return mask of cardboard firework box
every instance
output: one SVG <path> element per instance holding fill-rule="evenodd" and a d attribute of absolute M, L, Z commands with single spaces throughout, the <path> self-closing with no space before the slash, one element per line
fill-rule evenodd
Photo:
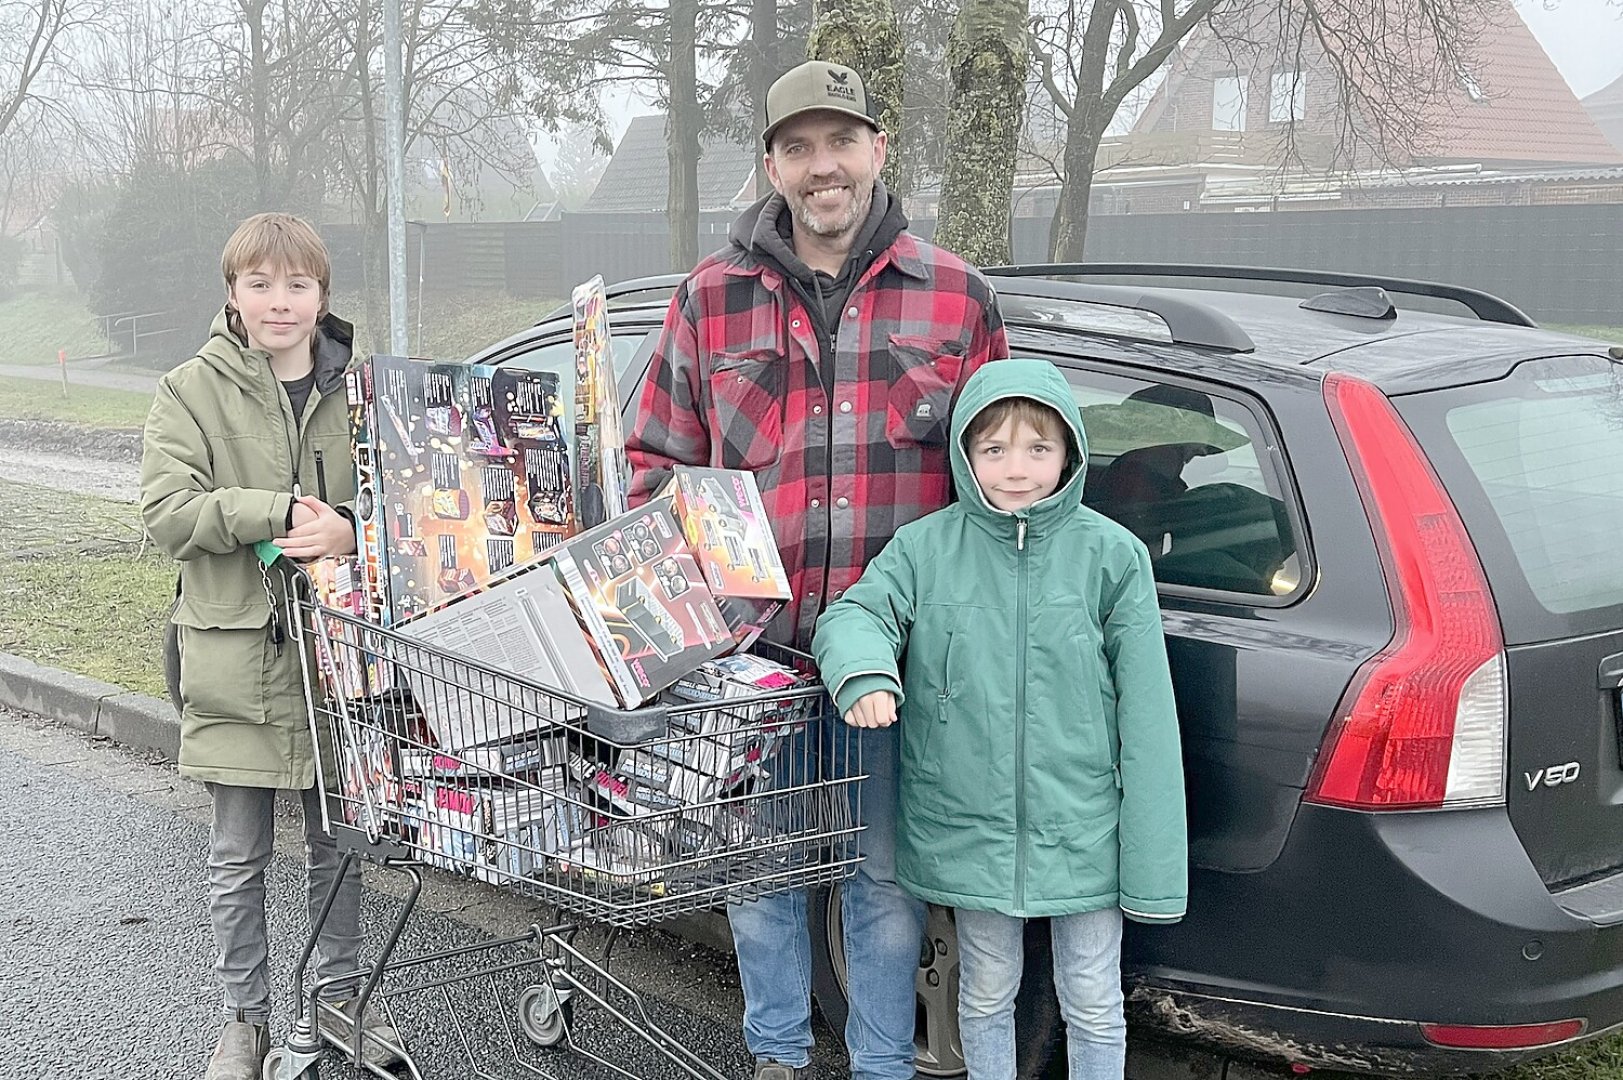
<path fill-rule="evenodd" d="M 718 780 L 720 790 L 735 786 L 765 766 L 786 739 L 803 731 L 814 699 L 804 695 L 737 705 L 742 699 L 756 699 L 776 691 L 798 691 L 808 686 L 807 680 L 791 668 L 753 655 L 739 654 L 708 661 L 670 687 L 671 696 L 686 702 L 711 704 L 712 708 L 675 713 L 670 719 L 671 741 L 652 744 L 655 750 L 686 769 Z"/>
<path fill-rule="evenodd" d="M 375 356 L 347 375 L 358 486 L 356 509 L 358 542 L 372 620 L 388 626 L 447 604 L 516 564 L 530 561 L 576 531 L 564 409 L 556 373 Z"/>
<path fill-rule="evenodd" d="M 323 689 L 329 697 L 351 699 L 363 698 L 389 690 L 394 686 L 394 667 L 375 653 L 366 650 L 355 625 L 326 614 L 318 614 L 324 631 L 313 634 Z M 312 582 L 315 600 L 322 612 L 340 612 L 358 619 L 369 618 L 368 600 L 361 562 L 355 555 L 314 560 L 305 566 Z"/>
<path fill-rule="evenodd" d="M 747 649 L 791 596 L 790 585 L 753 474 L 740 470 L 677 466 L 671 484 L 677 515 L 739 649 Z"/>
<path fill-rule="evenodd" d="M 550 557 L 622 706 L 635 709 L 705 661 L 730 649 L 733 638 L 675 519 L 671 499 L 660 499 L 565 542 Z"/>
<path fill-rule="evenodd" d="M 576 375 L 575 390 L 576 489 L 579 518 L 583 527 L 591 527 L 626 513 L 630 471 L 625 451 L 603 278 L 598 275 L 572 291 Z"/>

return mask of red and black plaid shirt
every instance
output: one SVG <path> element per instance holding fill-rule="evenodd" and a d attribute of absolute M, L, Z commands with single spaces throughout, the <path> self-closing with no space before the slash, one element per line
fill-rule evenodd
<path fill-rule="evenodd" d="M 777 268 L 734 246 L 700 263 L 672 300 L 627 447 L 633 474 L 631 500 L 640 502 L 662 487 L 675 463 L 754 471 L 795 595 L 772 625 L 772 637 L 806 646 L 824 605 L 843 594 L 899 527 L 947 504 L 952 494 L 947 442 L 950 409 L 962 385 L 982 363 L 1009 355 L 994 293 L 985 278 L 959 258 L 903 232 L 861 275 L 845 303 L 835 334 L 833 358 L 819 357 L 818 335 L 808 310 Z M 818 365 L 833 362 L 831 398 Z"/>

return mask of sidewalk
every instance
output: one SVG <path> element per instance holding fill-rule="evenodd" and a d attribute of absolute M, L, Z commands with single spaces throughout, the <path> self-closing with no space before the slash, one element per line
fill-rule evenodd
<path fill-rule="evenodd" d="M 178 716 L 170 703 L 94 679 L 42 665 L 8 653 L 0 652 L 0 704 L 52 720 L 83 733 L 103 737 L 130 748 L 156 752 L 172 761 L 178 758 L 180 728 Z"/>
<path fill-rule="evenodd" d="M 88 386 L 137 393 L 150 396 L 155 392 L 160 374 L 133 370 L 107 371 L 97 362 L 67 364 L 68 381 L 70 385 Z M 61 383 L 61 368 L 55 365 L 21 366 L 12 365 L 0 365 L 0 377 L 26 379 Z"/>

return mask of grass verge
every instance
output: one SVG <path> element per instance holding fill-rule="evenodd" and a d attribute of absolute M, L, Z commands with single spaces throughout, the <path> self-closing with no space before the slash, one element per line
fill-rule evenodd
<path fill-rule="evenodd" d="M 152 400 L 152 395 L 73 384 L 65 397 L 60 383 L 43 380 L 0 377 L 0 418 L 61 421 L 92 428 L 137 429 L 143 428 Z"/>
<path fill-rule="evenodd" d="M 1550 323 L 1540 323 L 1543 328 L 1593 339 L 1612 344 L 1623 344 L 1623 327 Z"/>
<path fill-rule="evenodd" d="M 99 332 L 96 321 L 83 299 L 70 289 L 38 292 L 23 292 L 0 303 L 0 364 L 31 366 L 56 363 L 58 349 L 66 349 L 70 359 L 106 353 L 109 345 Z"/>
<path fill-rule="evenodd" d="M 0 518 L 0 650 L 160 698 L 165 695 L 161 656 L 162 635 L 173 593 L 174 563 L 149 545 L 141 553 L 141 529 L 135 505 L 0 480 L 0 498 L 11 510 Z"/>

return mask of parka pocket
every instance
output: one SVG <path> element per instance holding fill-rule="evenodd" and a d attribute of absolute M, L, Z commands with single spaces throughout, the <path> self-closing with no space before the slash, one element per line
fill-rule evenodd
<path fill-rule="evenodd" d="M 886 440 L 897 449 L 944 446 L 947 440 L 949 413 L 964 361 L 963 346 L 955 341 L 943 341 L 934 338 L 890 335 L 890 354 L 893 366 L 892 379 L 887 401 Z"/>
<path fill-rule="evenodd" d="M 1084 763 L 1092 775 L 1115 775 L 1118 758 L 1113 688 L 1106 685 L 1104 680 L 1110 679 L 1110 668 L 1103 652 L 1101 636 L 1097 628 L 1090 625 L 1073 632 L 1072 639 L 1078 672 L 1100 674 L 1097 678 L 1084 674 L 1077 694 L 1080 704 L 1081 730 L 1078 734 Z"/>
<path fill-rule="evenodd" d="M 722 467 L 750 470 L 760 469 L 776 464 L 782 453 L 782 418 L 786 368 L 782 355 L 774 350 L 754 350 L 740 353 L 719 352 L 712 355 L 709 378 L 712 414 L 711 438 L 720 451 L 720 463 Z"/>
<path fill-rule="evenodd" d="M 247 629 L 199 628 L 183 625 L 179 627 L 180 689 L 184 709 L 196 723 L 227 722 L 261 724 L 269 722 L 268 689 L 277 651 L 268 626 Z"/>

